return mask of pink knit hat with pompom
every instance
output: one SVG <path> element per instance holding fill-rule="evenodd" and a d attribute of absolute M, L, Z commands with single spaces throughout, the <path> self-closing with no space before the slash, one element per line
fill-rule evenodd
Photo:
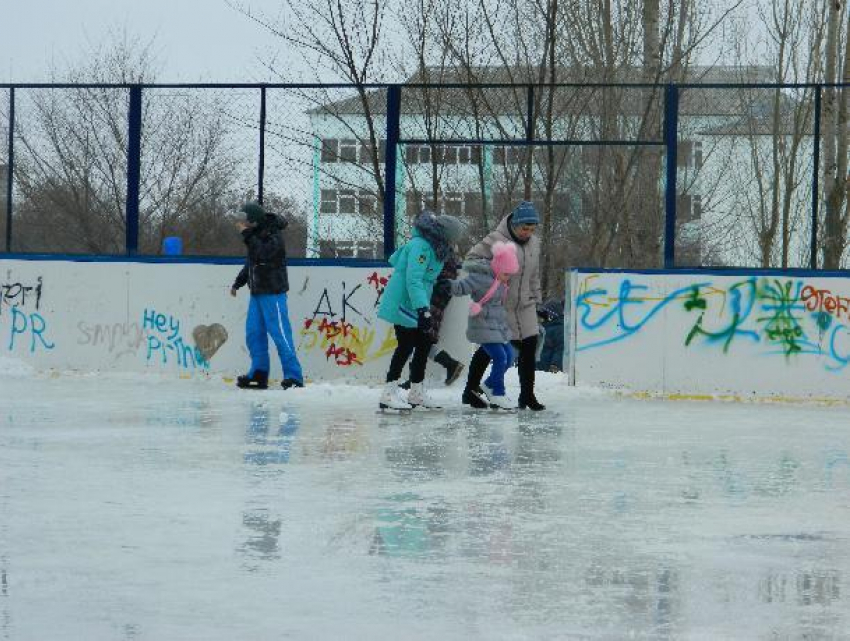
<path fill-rule="evenodd" d="M 513 275 L 519 271 L 519 264 L 516 245 L 512 242 L 506 242 L 498 241 L 492 245 L 492 258 L 490 262 L 491 268 L 496 276 L 503 274 Z M 500 284 L 499 278 L 494 278 L 493 282 L 485 294 L 480 301 L 470 303 L 470 315 L 476 315 L 480 313 L 484 304 L 490 300 L 497 290 Z"/>
<path fill-rule="evenodd" d="M 519 271 L 519 264 L 516 245 L 512 242 L 508 242 L 496 241 L 492 247 L 492 251 L 491 268 L 496 275 L 505 274 L 513 275 Z"/>

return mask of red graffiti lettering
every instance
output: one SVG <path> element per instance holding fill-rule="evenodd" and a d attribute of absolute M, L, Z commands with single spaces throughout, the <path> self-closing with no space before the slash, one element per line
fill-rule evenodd
<path fill-rule="evenodd" d="M 333 342 L 327 349 L 325 354 L 328 361 L 332 356 L 336 365 L 343 366 L 349 366 L 355 364 L 362 365 L 362 363 L 357 357 L 356 353 L 346 347 L 337 347 Z"/>
<path fill-rule="evenodd" d="M 800 297 L 805 306 L 808 311 L 824 311 L 839 318 L 843 315 L 845 317 L 849 317 L 850 305 L 850 298 L 838 296 L 827 289 L 818 289 L 811 285 L 807 285 L 801 289 Z"/>

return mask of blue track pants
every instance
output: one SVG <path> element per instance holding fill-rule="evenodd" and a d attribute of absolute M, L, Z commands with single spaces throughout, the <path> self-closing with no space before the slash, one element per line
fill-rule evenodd
<path fill-rule="evenodd" d="M 505 390 L 504 378 L 506 370 L 513 364 L 513 350 L 510 343 L 486 343 L 481 346 L 490 357 L 492 361 L 490 373 L 484 383 L 492 389 L 495 395 L 500 396 L 505 396 Z"/>
<path fill-rule="evenodd" d="M 246 322 L 246 342 L 251 358 L 251 368 L 248 375 L 251 376 L 258 370 L 269 372 L 270 366 L 268 339 L 270 334 L 279 355 L 284 379 L 293 379 L 299 382 L 303 382 L 302 370 L 296 354 L 288 312 L 286 294 L 269 294 L 265 295 L 251 295 Z"/>

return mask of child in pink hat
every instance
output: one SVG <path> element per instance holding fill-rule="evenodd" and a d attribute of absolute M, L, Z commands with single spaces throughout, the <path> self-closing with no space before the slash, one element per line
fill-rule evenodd
<path fill-rule="evenodd" d="M 471 295 L 470 316 L 466 335 L 469 341 L 480 345 L 493 360 L 489 377 L 483 383 L 489 393 L 491 407 L 495 409 L 514 409 L 517 404 L 507 397 L 504 382 L 504 374 L 513 361 L 513 350 L 510 343 L 511 333 L 504 304 L 507 293 L 507 282 L 519 269 L 516 245 L 512 242 L 497 242 L 492 246 L 492 260 L 476 259 L 465 261 L 463 265 L 466 276 L 451 283 L 453 296 Z"/>

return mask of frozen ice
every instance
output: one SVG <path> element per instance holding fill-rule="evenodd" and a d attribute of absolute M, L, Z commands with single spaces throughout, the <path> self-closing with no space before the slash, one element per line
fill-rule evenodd
<path fill-rule="evenodd" d="M 317 383 L 300 390 L 241 391 L 221 379 L 180 379 L 135 375 L 37 374 L 6 363 L 0 386 L 0 640 L 98 639 L 751 639 L 850 639 L 850 442 L 846 406 L 639 400 L 600 390 L 568 388 L 562 376 L 542 375 L 539 395 L 550 409 L 542 413 L 491 414 L 461 408 L 459 387 L 435 391 L 448 410 L 397 416 L 376 413 L 379 387 Z"/>

